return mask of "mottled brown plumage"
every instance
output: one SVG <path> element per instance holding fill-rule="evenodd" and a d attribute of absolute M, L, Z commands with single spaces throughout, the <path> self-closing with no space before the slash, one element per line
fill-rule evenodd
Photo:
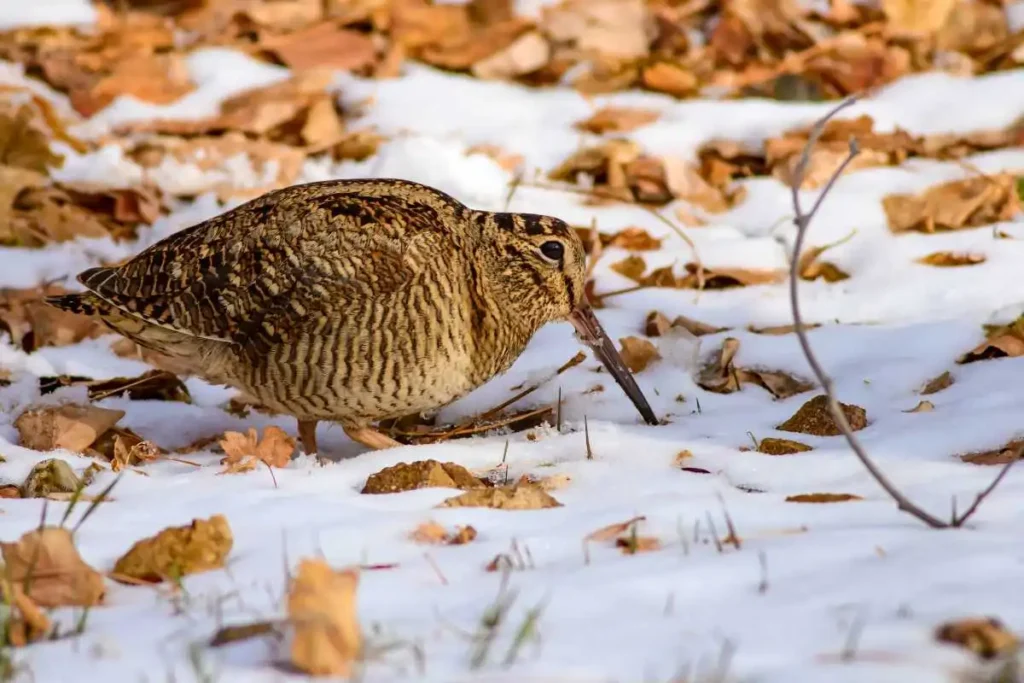
<path fill-rule="evenodd" d="M 396 443 L 369 427 L 375 421 L 441 407 L 509 368 L 541 325 L 569 317 L 610 368 L 650 423 L 654 416 L 617 358 L 606 358 L 609 345 L 583 297 L 585 249 L 575 232 L 562 221 L 548 216 L 474 211 L 445 194 L 420 184 L 392 179 L 323 181 L 276 190 L 167 238 L 119 266 L 91 268 L 78 275 L 87 292 L 50 298 L 50 303 L 64 309 L 98 316 L 116 332 L 174 359 L 208 381 L 234 386 L 273 410 L 297 417 L 306 452 L 315 452 L 315 425 L 318 420 L 338 421 L 352 438 L 377 449 Z"/>

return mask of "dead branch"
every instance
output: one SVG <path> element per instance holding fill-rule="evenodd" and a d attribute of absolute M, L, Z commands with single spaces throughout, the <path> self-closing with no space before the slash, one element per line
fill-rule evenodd
<path fill-rule="evenodd" d="M 835 395 L 833 383 L 821 366 L 811 348 L 799 307 L 798 292 L 800 261 L 804 239 L 810 223 L 837 181 L 860 151 L 856 139 L 850 138 L 848 155 L 830 177 L 808 213 L 803 210 L 800 194 L 812 151 L 828 122 L 841 111 L 855 103 L 859 97 L 855 95 L 846 99 L 817 121 L 813 127 L 791 180 L 790 186 L 796 232 L 790 261 L 789 294 L 795 332 L 806 360 L 827 398 L 831 415 L 854 454 L 876 482 L 882 487 L 897 504 L 899 509 L 913 516 L 932 528 L 955 528 L 964 525 L 1003 479 L 1011 467 L 1022 454 L 1022 449 L 998 474 L 990 485 L 978 495 L 973 503 L 963 515 L 953 517 L 948 523 L 932 515 L 909 500 L 885 475 L 870 457 L 854 433 Z"/>

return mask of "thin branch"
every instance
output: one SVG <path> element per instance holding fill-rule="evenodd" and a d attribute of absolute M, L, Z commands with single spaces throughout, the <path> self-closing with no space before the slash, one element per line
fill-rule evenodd
<path fill-rule="evenodd" d="M 975 513 L 983 501 L 993 492 L 1016 462 L 1024 455 L 1024 446 L 1019 446 L 1011 459 L 1006 463 L 986 489 L 977 495 L 973 503 L 962 515 L 958 516 L 954 514 L 950 526 L 958 528 L 964 525 Z"/>
<path fill-rule="evenodd" d="M 840 112 L 856 102 L 857 96 L 845 100 L 820 119 L 813 127 L 791 181 L 791 196 L 795 216 L 794 221 L 797 229 L 790 261 L 789 295 L 794 324 L 794 330 L 806 359 L 827 398 L 830 411 L 836 423 L 854 454 L 875 480 L 895 501 L 899 509 L 910 514 L 932 528 L 947 528 L 949 524 L 933 516 L 917 506 L 893 485 L 871 459 L 855 435 L 835 395 L 832 382 L 821 366 L 811 348 L 800 311 L 798 292 L 800 254 L 810 222 L 839 178 L 860 151 L 855 140 L 851 138 L 849 152 L 847 156 L 829 179 L 809 213 L 804 212 L 800 197 L 800 189 L 803 184 L 812 151 L 829 121 Z"/>

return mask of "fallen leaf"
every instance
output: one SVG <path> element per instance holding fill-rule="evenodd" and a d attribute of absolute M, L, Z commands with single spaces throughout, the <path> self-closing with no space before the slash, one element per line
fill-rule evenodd
<path fill-rule="evenodd" d="M 620 354 L 624 363 L 631 373 L 636 374 L 641 372 L 653 362 L 659 360 L 661 356 L 656 346 L 649 340 L 637 337 L 630 336 L 619 339 L 620 347 Z"/>
<path fill-rule="evenodd" d="M 725 394 L 739 391 L 743 383 L 753 383 L 767 390 L 777 399 L 783 399 L 813 389 L 813 384 L 794 377 L 784 372 L 752 368 L 739 368 L 734 365 L 735 356 L 741 346 L 739 340 L 730 336 L 724 340 L 718 355 L 703 368 L 697 380 L 697 384 L 708 391 Z"/>
<path fill-rule="evenodd" d="M 527 483 L 535 485 L 546 491 L 557 491 L 568 487 L 572 481 L 572 476 L 563 473 L 546 476 L 538 476 L 529 474 L 523 475 L 520 479 L 520 483 Z"/>
<path fill-rule="evenodd" d="M 920 394 L 927 395 L 937 393 L 947 388 L 953 384 L 955 380 L 949 371 L 946 371 L 937 377 L 927 382 L 924 387 L 920 390 Z"/>
<path fill-rule="evenodd" d="M 335 22 L 325 22 L 305 27 L 297 31 L 265 37 L 259 43 L 260 48 L 271 53 L 284 65 L 295 70 L 304 70 L 320 68 L 357 71 L 370 66 L 377 60 L 377 51 L 370 35 L 344 28 Z"/>
<path fill-rule="evenodd" d="M 696 336 L 701 336 L 726 331 L 730 328 L 724 327 L 718 327 L 681 315 L 675 318 L 672 323 L 672 327 L 680 327 L 686 330 L 690 333 Z"/>
<path fill-rule="evenodd" d="M 842 433 L 838 426 L 835 422 L 829 408 L 828 398 L 824 395 L 820 395 L 811 399 L 802 405 L 792 417 L 775 428 L 784 431 L 802 433 L 818 436 L 838 436 Z M 840 403 L 840 407 L 849 422 L 852 431 L 858 431 L 867 426 L 866 410 L 858 406 Z"/>
<path fill-rule="evenodd" d="M 680 467 L 685 462 L 691 460 L 693 457 L 693 453 L 689 450 L 682 450 L 675 455 L 673 459 L 673 466 Z"/>
<path fill-rule="evenodd" d="M 798 261 L 798 273 L 801 279 L 811 281 L 821 278 L 830 283 L 848 279 L 849 275 L 833 264 L 819 259 L 828 250 L 846 242 L 854 236 L 855 231 L 851 231 L 846 237 L 825 245 L 810 248 L 803 252 Z"/>
<path fill-rule="evenodd" d="M 520 168 L 525 160 L 522 155 L 511 153 L 504 150 L 499 146 L 485 143 L 471 146 L 466 151 L 466 155 L 477 154 L 482 154 L 494 160 L 500 167 L 509 172 L 513 172 Z"/>
<path fill-rule="evenodd" d="M 630 59 L 643 57 L 648 54 L 647 18 L 642 0 L 568 0 L 557 5 L 544 7 L 541 14 L 542 28 L 553 40 L 571 44 L 581 51 L 601 54 L 611 58 Z"/>
<path fill-rule="evenodd" d="M 157 583 L 191 574 L 222 568 L 233 544 L 233 536 L 227 519 L 219 514 L 206 519 L 194 519 L 190 525 L 166 528 L 154 536 L 138 541 L 116 562 L 113 570 L 116 575 L 151 583 Z"/>
<path fill-rule="evenodd" d="M 15 426 L 18 430 L 21 445 L 39 451 L 49 451 L 60 449 L 81 453 L 91 446 L 100 436 L 115 425 L 125 415 L 124 411 L 70 404 L 26 410 L 15 421 Z"/>
<path fill-rule="evenodd" d="M 624 107 L 606 106 L 598 110 L 588 118 L 574 124 L 577 129 L 597 135 L 603 135 L 607 133 L 621 133 L 630 132 L 659 120 L 660 112 L 654 110 L 631 107 Z"/>
<path fill-rule="evenodd" d="M 600 542 L 613 540 L 630 530 L 639 522 L 646 520 L 646 516 L 637 516 L 623 522 L 608 525 L 588 534 L 584 537 L 584 541 Z"/>
<path fill-rule="evenodd" d="M 289 586 L 287 604 L 288 618 L 294 630 L 290 651 L 291 663 L 301 672 L 318 676 L 332 676 L 347 677 L 351 675 L 354 662 L 362 653 L 363 639 L 358 620 L 356 591 L 358 587 L 359 573 L 357 569 L 334 570 L 321 559 L 305 559 L 300 562 L 296 575 Z"/>
<path fill-rule="evenodd" d="M 934 34 L 944 25 L 951 14 L 958 0 L 882 0 L 881 5 L 888 20 L 885 28 L 897 34 L 919 34 L 930 35 Z"/>
<path fill-rule="evenodd" d="M 26 533 L 16 543 L 0 543 L 7 578 L 28 597 L 41 607 L 79 606 L 86 607 L 98 605 L 104 600 L 105 588 L 102 575 L 83 561 L 74 545 L 71 533 L 66 529 L 54 527 L 43 527 Z"/>
<path fill-rule="evenodd" d="M 90 116 L 103 109 L 118 97 L 127 95 L 142 101 L 157 104 L 171 104 L 194 90 L 195 86 L 190 77 L 184 58 L 176 54 L 153 54 L 116 62 L 110 72 L 95 82 L 89 90 L 72 93 L 72 100 L 76 110 L 84 116 Z"/>
<path fill-rule="evenodd" d="M 862 497 L 853 494 L 841 493 L 813 493 L 809 494 L 801 494 L 791 495 L 786 497 L 786 502 L 807 503 L 829 503 L 853 501 L 862 500 Z"/>
<path fill-rule="evenodd" d="M 890 230 L 895 233 L 911 230 L 930 233 L 940 230 L 954 230 L 986 225 L 1010 219 L 1020 211 L 1021 201 L 1016 192 L 1016 177 L 1008 172 L 988 176 L 982 176 L 953 181 L 934 186 L 919 194 L 892 194 L 883 198 L 883 205 Z"/>
<path fill-rule="evenodd" d="M 648 552 L 657 550 L 661 548 L 661 542 L 657 537 L 640 536 L 633 534 L 620 537 L 615 541 L 615 546 L 621 550 L 623 554 L 631 555 L 643 552 Z"/>
<path fill-rule="evenodd" d="M 983 659 L 991 659 L 1012 654 L 1019 650 L 1019 638 L 998 619 L 993 617 L 971 617 L 944 623 L 935 629 L 935 638 L 940 642 L 957 645 L 969 650 Z"/>
<path fill-rule="evenodd" d="M 50 168 L 60 168 L 63 164 L 63 157 L 51 151 L 49 138 L 36 109 L 30 104 L 13 105 L 13 99 L 10 104 L 0 109 L 0 165 L 31 170 L 46 176 Z"/>
<path fill-rule="evenodd" d="M 611 235 L 606 237 L 602 235 L 603 246 L 611 246 L 633 251 L 647 251 L 656 250 L 661 248 L 662 240 L 657 238 L 652 237 L 649 233 L 642 228 L 634 226 L 629 226 Z"/>
<path fill-rule="evenodd" d="M 20 586 L 14 585 L 5 580 L 1 585 L 4 603 L 8 611 L 5 617 L 5 642 L 14 647 L 22 647 L 42 639 L 50 632 L 52 625 L 50 620 L 35 602 L 24 593 Z"/>
<path fill-rule="evenodd" d="M 926 400 L 922 400 L 914 408 L 900 412 L 908 413 L 932 412 L 935 408 L 932 402 Z"/>
<path fill-rule="evenodd" d="M 430 460 L 401 463 L 383 469 L 369 476 L 361 492 L 365 494 L 382 494 L 413 490 L 430 487 L 451 488 L 466 490 L 482 488 L 487 485 L 459 464 L 448 462 L 444 463 L 430 459 Z"/>
<path fill-rule="evenodd" d="M 409 536 L 414 542 L 433 544 L 460 545 L 468 543 L 476 538 L 477 532 L 472 526 L 458 526 L 454 533 L 449 533 L 447 529 L 436 522 L 431 521 L 420 524 Z"/>
<path fill-rule="evenodd" d="M 924 265 L 928 265 L 940 267 L 959 267 L 980 264 L 986 262 L 986 255 L 978 253 L 970 253 L 943 251 L 941 252 L 934 252 L 918 259 L 916 262 Z"/>
<path fill-rule="evenodd" d="M 41 461 L 33 466 L 20 487 L 20 498 L 46 498 L 55 493 L 73 493 L 80 490 L 83 486 L 83 482 L 74 472 L 70 465 L 62 459 L 51 458 Z"/>
<path fill-rule="evenodd" d="M 787 455 L 810 451 L 812 447 L 797 441 L 778 438 L 769 437 L 760 440 L 757 446 L 757 452 L 775 456 Z"/>
<path fill-rule="evenodd" d="M 986 340 L 970 351 L 957 358 L 957 363 L 961 364 L 994 358 L 1013 357 L 1024 355 L 1024 314 L 1009 324 L 991 329 L 986 336 Z"/>
<path fill-rule="evenodd" d="M 671 328 L 672 324 L 666 316 L 657 311 L 651 311 L 648 315 L 645 321 L 644 334 L 650 337 L 657 337 L 664 336 Z"/>
<path fill-rule="evenodd" d="M 994 450 L 974 452 L 958 456 L 961 461 L 979 465 L 1003 465 L 1009 462 L 1019 460 L 1024 449 L 1024 440 L 1013 440 L 1003 446 Z"/>
<path fill-rule="evenodd" d="M 630 255 L 620 261 L 610 264 L 609 268 L 613 271 L 637 282 L 641 282 L 646 268 L 646 263 L 642 257 L 635 255 Z"/>
<path fill-rule="evenodd" d="M 681 98 L 691 97 L 697 94 L 700 86 L 700 81 L 692 71 L 680 64 L 664 61 L 659 61 L 644 67 L 641 76 L 641 82 L 648 89 Z"/>
<path fill-rule="evenodd" d="M 262 636 L 276 633 L 276 623 L 268 621 L 262 621 L 246 624 L 225 626 L 220 628 L 211 638 L 209 642 L 209 647 L 221 647 L 229 644 L 248 640 Z"/>
<path fill-rule="evenodd" d="M 514 78 L 538 70 L 550 60 L 551 46 L 541 33 L 532 31 L 520 36 L 504 48 L 474 63 L 470 71 L 478 78 L 488 80 Z"/>
<path fill-rule="evenodd" d="M 540 487 L 533 484 L 518 482 L 512 485 L 497 487 L 470 490 L 460 495 L 445 500 L 437 507 L 487 507 L 506 510 L 522 510 L 561 507 L 560 503 Z"/>
<path fill-rule="evenodd" d="M 271 425 L 265 428 L 261 440 L 255 428 L 249 428 L 247 434 L 231 431 L 225 432 L 220 442 L 225 454 L 220 463 L 226 466 L 222 473 L 237 473 L 252 470 L 260 463 L 272 467 L 283 468 L 288 466 L 295 451 L 296 442 L 279 427 Z"/>

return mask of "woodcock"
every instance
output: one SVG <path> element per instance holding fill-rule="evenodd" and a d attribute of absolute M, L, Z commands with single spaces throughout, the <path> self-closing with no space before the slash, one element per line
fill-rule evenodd
<path fill-rule="evenodd" d="M 377 421 L 434 409 L 453 401 L 509 368 L 541 325 L 568 318 L 649 424 L 658 424 L 655 415 L 593 313 L 584 293 L 585 250 L 574 230 L 558 218 L 532 214 L 477 211 L 428 186 L 395 179 L 318 181 L 273 191 L 214 218 L 165 238 L 119 266 L 88 268 L 77 277 L 88 291 L 48 298 L 50 304 L 69 311 L 98 316 L 107 326 L 211 382 L 236 387 L 271 410 L 296 417 L 304 451 L 317 455 L 315 430 L 318 420 L 340 422 L 349 438 L 375 449 L 400 445 L 371 426 Z"/>

